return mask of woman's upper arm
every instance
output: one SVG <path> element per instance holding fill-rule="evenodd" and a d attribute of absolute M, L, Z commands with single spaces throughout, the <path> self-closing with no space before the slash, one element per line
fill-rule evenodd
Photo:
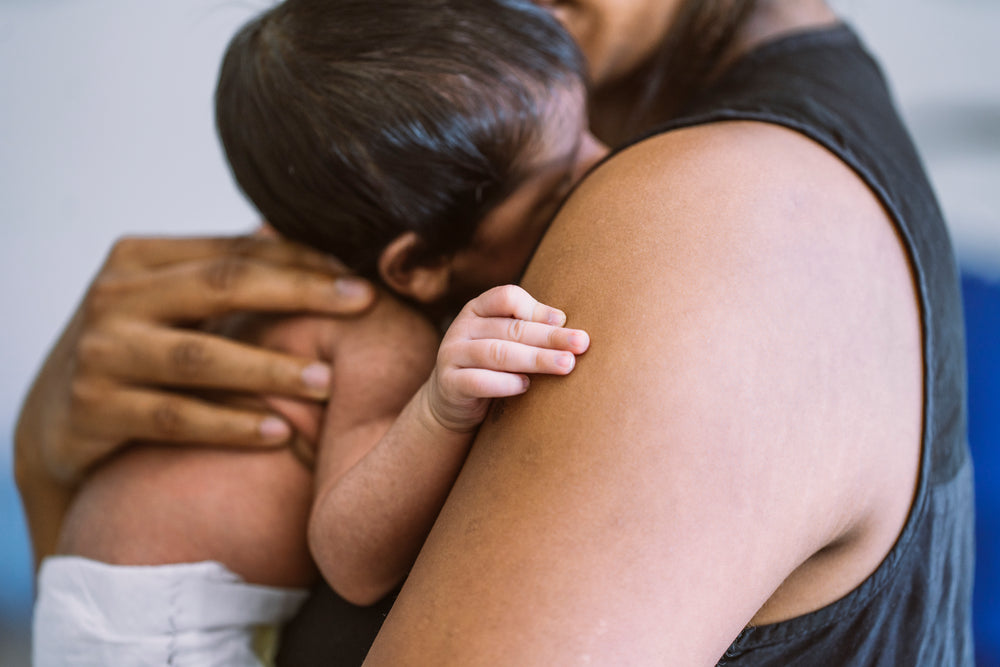
<path fill-rule="evenodd" d="M 536 378 L 528 395 L 496 404 L 369 658 L 370 664 L 472 664 L 713 664 L 789 574 L 816 552 L 854 527 L 868 503 L 863 453 L 840 424 L 842 415 L 858 408 L 842 389 L 851 383 L 837 357 L 856 343 L 864 314 L 835 302 L 845 285 L 829 284 L 831 267 L 858 249 L 826 232 L 823 216 L 837 216 L 837 196 L 866 198 L 849 177 L 820 189 L 802 173 L 839 174 L 830 157 L 784 130 L 736 124 L 669 134 L 632 147 L 594 173 L 567 204 L 535 256 L 522 284 L 538 298 L 566 310 L 570 325 L 589 331 L 593 345 L 569 378 Z M 788 150 L 798 163 L 787 169 Z"/>

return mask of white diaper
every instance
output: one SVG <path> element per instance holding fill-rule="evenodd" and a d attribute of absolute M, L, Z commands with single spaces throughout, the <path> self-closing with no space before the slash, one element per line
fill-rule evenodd
<path fill-rule="evenodd" d="M 308 596 L 304 589 L 279 588 L 249 584 L 220 563 L 210 562 L 155 566 L 115 566 L 69 555 L 44 559 L 39 575 L 33 623 L 33 667 L 67 666 L 176 667 L 246 666 L 259 667 L 271 658 L 261 655 L 256 643 L 262 633 L 290 619 Z"/>

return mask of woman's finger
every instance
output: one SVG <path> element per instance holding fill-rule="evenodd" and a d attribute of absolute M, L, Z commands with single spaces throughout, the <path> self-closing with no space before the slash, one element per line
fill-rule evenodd
<path fill-rule="evenodd" d="M 244 257 L 227 256 L 215 259 L 197 260 L 168 266 L 134 275 L 111 272 L 101 276 L 93 283 L 86 304 L 92 317 L 130 312 L 155 321 L 196 321 L 236 311 L 277 312 L 315 312 L 333 314 L 354 314 L 368 307 L 374 299 L 374 288 L 366 281 L 352 276 L 337 276 L 287 267 L 279 267 Z"/>
<path fill-rule="evenodd" d="M 441 349 L 448 354 L 448 362 L 454 366 L 464 369 L 474 368 L 512 373 L 538 373 L 560 375 L 568 374 L 575 367 L 575 356 L 572 352 L 540 348 L 504 340 L 493 339 L 465 341 L 461 344 Z"/>
<path fill-rule="evenodd" d="M 329 393 L 330 371 L 327 365 L 313 359 L 296 357 L 192 330 L 160 328 L 144 324 L 129 323 L 101 332 L 91 332 L 81 337 L 78 360 L 83 371 L 92 369 L 102 375 L 139 384 L 175 387 L 220 389 L 251 393 L 273 394 L 313 399 L 326 399 Z"/>
<path fill-rule="evenodd" d="M 329 255 L 300 244 L 271 236 L 272 235 L 252 235 L 208 237 L 153 237 L 131 236 L 120 238 L 110 250 L 106 264 L 116 270 L 138 269 L 142 270 L 186 262 L 231 257 L 243 257 L 281 266 L 290 266 L 335 275 L 348 274 L 347 270 L 341 262 Z"/>
<path fill-rule="evenodd" d="M 455 369 L 450 380 L 453 389 L 461 395 L 486 399 L 491 398 L 498 398 L 519 395 L 527 391 L 530 385 L 529 379 L 524 375 L 478 368 Z"/>
<path fill-rule="evenodd" d="M 496 317 L 482 318 L 476 317 L 468 325 L 467 334 L 470 339 L 502 339 L 521 343 L 529 346 L 569 351 L 581 355 L 589 346 L 589 335 L 584 331 L 517 319 Z"/>
<path fill-rule="evenodd" d="M 118 387 L 105 391 L 95 388 L 76 388 L 73 409 L 75 421 L 81 431 L 100 433 L 104 436 L 114 436 L 113 441 L 142 440 L 216 446 L 276 446 L 287 442 L 293 431 L 286 422 L 278 417 L 263 411 L 213 403 L 188 396 L 146 389 Z"/>

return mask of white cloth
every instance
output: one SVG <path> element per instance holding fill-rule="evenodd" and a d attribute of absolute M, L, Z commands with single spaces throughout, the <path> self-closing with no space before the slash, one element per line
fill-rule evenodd
<path fill-rule="evenodd" d="M 254 645 L 257 629 L 286 622 L 303 603 L 308 593 L 303 589 L 279 588 L 248 584 L 217 561 L 157 566 L 117 566 L 73 556 L 58 556 L 45 559 L 40 570 L 33 622 L 33 666 L 38 667 L 72 666 L 161 667 L 262 666 Z"/>

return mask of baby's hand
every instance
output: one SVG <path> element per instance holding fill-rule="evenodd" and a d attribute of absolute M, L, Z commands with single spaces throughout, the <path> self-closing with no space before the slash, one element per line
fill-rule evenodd
<path fill-rule="evenodd" d="M 438 424 L 452 431 L 465 432 L 475 429 L 485 417 L 491 398 L 517 395 L 525 392 L 529 385 L 528 373 L 563 375 L 570 373 L 575 365 L 575 355 L 581 354 L 589 347 L 589 337 L 584 331 L 564 328 L 566 317 L 563 312 L 540 303 L 520 287 L 509 285 L 494 288 L 467 303 L 447 331 L 439 349 L 436 366 L 425 387 L 429 411 Z"/>

